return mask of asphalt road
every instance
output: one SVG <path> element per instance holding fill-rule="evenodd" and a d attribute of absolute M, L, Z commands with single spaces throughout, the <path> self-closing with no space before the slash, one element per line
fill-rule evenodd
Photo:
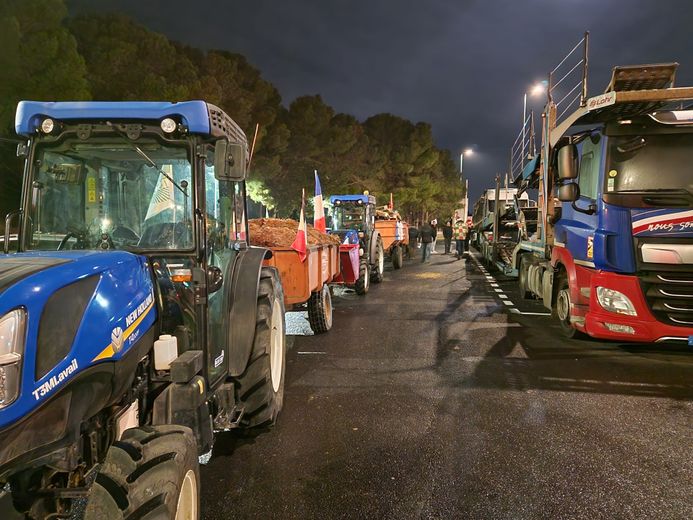
<path fill-rule="evenodd" d="M 292 336 L 287 361 L 285 407 L 274 429 L 251 438 L 226 433 L 217 440 L 210 460 L 201 469 L 203 518 L 329 519 L 333 518 L 574 519 L 622 518 L 693 519 L 693 352 L 687 347 L 619 344 L 562 339 L 557 326 L 537 302 L 521 301 L 512 281 L 483 271 L 475 261 L 435 254 L 430 264 L 409 261 L 401 271 L 387 271 L 384 281 L 363 298 L 346 292 L 335 298 L 334 329 L 320 336 Z M 293 332 L 301 333 L 300 314 L 289 319 Z"/>

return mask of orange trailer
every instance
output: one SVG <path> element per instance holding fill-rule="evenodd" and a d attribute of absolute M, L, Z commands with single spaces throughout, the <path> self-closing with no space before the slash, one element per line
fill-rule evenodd
<path fill-rule="evenodd" d="M 403 264 L 403 248 L 408 247 L 409 243 L 408 224 L 398 219 L 375 219 L 375 228 L 381 237 L 384 251 L 390 257 L 394 269 L 400 269 Z"/>
<path fill-rule="evenodd" d="M 316 334 L 328 331 L 332 325 L 332 309 L 331 296 L 328 284 L 334 280 L 340 273 L 339 253 L 339 245 L 333 244 L 324 245 L 309 245 L 305 261 L 301 262 L 298 252 L 288 247 L 271 247 L 272 258 L 264 260 L 265 265 L 272 266 L 278 270 L 284 291 L 284 300 L 287 311 L 307 303 L 309 321 L 312 329 Z"/>

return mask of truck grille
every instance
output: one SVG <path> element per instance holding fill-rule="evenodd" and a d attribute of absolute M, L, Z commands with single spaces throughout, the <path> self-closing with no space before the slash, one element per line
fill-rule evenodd
<path fill-rule="evenodd" d="M 679 326 L 693 327 L 693 272 L 658 272 L 654 273 L 645 273 L 640 276 L 643 291 L 652 312 L 659 321 L 669 324 Z"/>

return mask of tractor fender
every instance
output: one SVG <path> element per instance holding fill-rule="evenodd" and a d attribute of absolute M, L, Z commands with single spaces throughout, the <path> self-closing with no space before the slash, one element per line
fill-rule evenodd
<path fill-rule="evenodd" d="M 372 234 L 370 239 L 369 252 L 369 263 L 374 263 L 375 261 L 377 249 L 377 242 L 380 235 L 379 231 L 374 230 Z"/>
<path fill-rule="evenodd" d="M 228 367 L 230 376 L 237 376 L 243 373 L 247 365 L 252 348 L 255 333 L 256 323 L 257 298 L 262 267 L 265 259 L 271 257 L 271 251 L 265 248 L 251 247 L 244 251 L 240 252 L 236 260 L 231 268 L 230 283 L 225 284 L 227 292 L 224 300 L 230 305 L 229 320 L 227 325 Z"/>

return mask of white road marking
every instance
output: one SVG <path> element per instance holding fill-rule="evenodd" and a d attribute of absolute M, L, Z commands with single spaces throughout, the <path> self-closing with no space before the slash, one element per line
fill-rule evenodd
<path fill-rule="evenodd" d="M 317 355 L 326 354 L 326 352 L 310 351 L 298 351 L 297 354 L 310 355 Z"/>
<path fill-rule="evenodd" d="M 504 291 L 501 289 L 500 289 L 497 288 L 493 290 L 498 293 L 502 293 Z"/>
<path fill-rule="evenodd" d="M 508 299 L 508 296 L 504 294 L 498 294 L 498 296 L 502 299 Z"/>
<path fill-rule="evenodd" d="M 507 300 L 502 300 L 503 303 L 508 306 L 513 306 L 513 303 L 511 301 Z"/>

